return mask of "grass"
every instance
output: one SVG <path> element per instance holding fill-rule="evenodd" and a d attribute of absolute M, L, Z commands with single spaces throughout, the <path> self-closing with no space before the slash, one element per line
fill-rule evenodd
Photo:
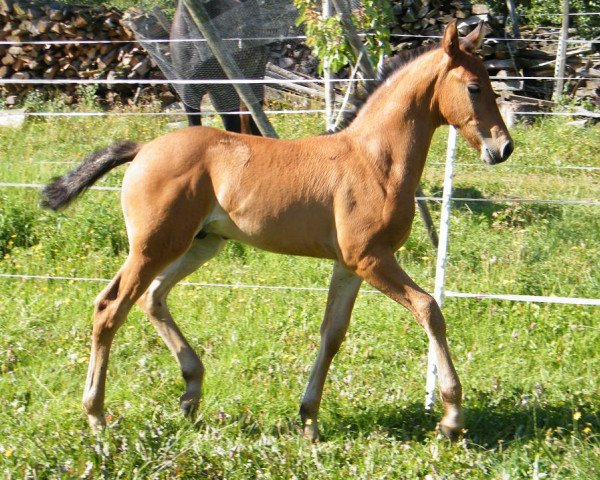
<path fill-rule="evenodd" d="M 169 298 L 174 315 L 192 345 L 202 354 L 207 373 L 200 415 L 195 425 L 181 419 L 177 406 L 183 383 L 175 363 L 143 315 L 136 308 L 115 340 L 107 390 L 107 412 L 112 426 L 100 437 L 91 436 L 79 403 L 89 354 L 90 304 L 103 284 L 96 282 L 0 279 L 0 399 L 0 471 L 5 478 L 431 478 L 435 479 L 596 478 L 600 476 L 599 359 L 598 308 L 590 307 L 447 299 L 444 306 L 453 354 L 463 383 L 467 428 L 463 441 L 452 445 L 433 431 L 441 412 L 426 413 L 422 406 L 427 339 L 408 314 L 382 295 L 363 293 L 358 298 L 349 335 L 335 361 L 328 379 L 321 412 L 322 442 L 311 446 L 298 435 L 298 405 L 319 341 L 318 333 L 326 292 L 178 287 Z M 600 206 L 491 203 L 456 203 L 452 217 L 447 289 L 455 291 L 572 296 L 599 298 Z M 126 256 L 126 244 L 118 197 L 114 192 L 92 191 L 66 212 L 55 215 L 38 209 L 37 190 L 0 188 L 0 273 L 110 278 Z M 600 172 L 553 168 L 567 165 L 600 166 L 599 128 L 577 129 L 555 119 L 514 129 L 517 151 L 506 165 L 485 168 L 463 142 L 459 145 L 456 197 L 576 199 L 598 199 Z M 21 130 L 0 130 L 0 181 L 42 183 L 69 168 L 75 162 L 94 149 L 122 137 L 145 141 L 169 130 L 169 119 L 134 117 L 28 120 Z M 222 254 L 189 278 L 197 282 L 326 287 L 331 268 L 327 261 L 277 256 L 230 242 Z M 413 233 L 397 257 L 418 283 L 432 290 L 436 256 L 417 218 Z M 423 180 L 426 193 L 436 195 L 442 187 L 445 130 L 437 133 Z M 285 137 L 314 134 L 323 127 L 320 116 L 273 116 L 278 131 Z M 102 180 L 102 185 L 119 185 L 122 169 Z"/>

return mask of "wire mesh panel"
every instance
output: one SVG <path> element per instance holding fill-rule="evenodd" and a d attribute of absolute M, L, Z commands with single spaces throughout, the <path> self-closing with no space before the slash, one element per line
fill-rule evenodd
<path fill-rule="evenodd" d="M 293 26 L 298 13 L 291 0 L 210 0 L 201 2 L 208 14 L 211 22 L 223 42 L 223 47 L 231 56 L 246 79 L 264 79 L 268 53 L 268 44 L 298 32 Z M 177 80 L 228 79 L 190 14 L 183 1 L 179 0 L 172 25 L 168 26 L 168 20 L 158 12 L 143 15 L 131 20 L 131 25 L 139 42 L 149 53 L 168 79 Z M 174 85 L 188 112 L 198 111 L 203 96 L 209 94 L 214 107 L 220 112 L 234 112 L 240 110 L 240 100 L 232 84 L 182 84 Z M 261 102 L 264 97 L 264 85 L 254 83 L 251 88 Z M 152 42 L 158 39 L 166 42 Z"/>

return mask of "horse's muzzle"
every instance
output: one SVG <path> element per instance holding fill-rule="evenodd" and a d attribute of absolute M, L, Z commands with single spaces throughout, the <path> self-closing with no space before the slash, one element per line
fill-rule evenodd
<path fill-rule="evenodd" d="M 514 149 L 514 144 L 512 139 L 508 139 L 498 148 L 494 143 L 496 142 L 484 142 L 482 145 L 481 157 L 486 163 L 490 165 L 494 165 L 506 161 L 512 153 Z"/>

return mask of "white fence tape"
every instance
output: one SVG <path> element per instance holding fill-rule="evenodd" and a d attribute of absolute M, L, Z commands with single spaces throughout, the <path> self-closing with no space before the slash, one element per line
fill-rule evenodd
<path fill-rule="evenodd" d="M 249 111 L 216 111 L 208 109 L 201 112 L 197 112 L 189 113 L 182 110 L 177 110 L 162 112 L 146 112 L 142 111 L 134 112 L 110 112 L 112 111 L 101 112 L 25 112 L 18 110 L 11 111 L 11 110 L 2 111 L 1 116 L 10 116 L 43 117 L 47 118 L 58 117 L 105 117 L 118 116 L 125 117 L 146 116 L 150 117 L 183 116 L 205 116 L 228 115 L 250 115 Z M 512 115 L 533 116 L 552 116 L 579 117 L 600 118 L 600 113 L 587 111 L 557 112 L 536 111 L 518 112 L 511 112 Z M 326 109 L 319 109 L 291 110 L 264 110 L 265 114 L 269 115 L 294 114 L 321 114 L 326 113 Z M 344 110 L 338 110 L 338 112 L 344 113 Z"/>
<path fill-rule="evenodd" d="M 466 203 L 476 202 L 487 203 L 526 203 L 543 204 L 583 206 L 600 206 L 600 201 L 583 199 L 534 199 L 512 198 L 479 198 L 457 197 L 450 197 L 451 201 Z M 40 189 L 44 188 L 45 184 L 29 183 L 22 183 L 0 182 L 0 188 L 21 188 Z M 101 186 L 92 186 L 87 190 L 110 191 L 121 191 L 121 187 Z M 442 197 L 419 196 L 414 199 L 438 202 L 444 201 Z"/>
<path fill-rule="evenodd" d="M 589 306 L 600 306 L 600 299 L 550 296 L 525 295 L 468 293 L 449 291 L 445 291 L 445 297 L 464 298 L 469 298 L 485 300 L 516 301 L 523 302 L 576 305 Z M 311 287 L 276 285 L 242 284 L 211 283 L 199 282 L 181 282 L 177 285 L 192 287 L 225 288 L 263 290 L 328 292 L 328 287 Z M 94 277 L 60 276 L 49 275 L 15 274 L 0 273 L 0 278 L 19 280 L 59 281 L 78 282 L 109 283 L 110 279 Z M 366 289 L 361 289 L 361 293 L 372 294 L 382 294 L 378 290 Z M 413 277 L 417 275 L 411 274 Z"/>
<path fill-rule="evenodd" d="M 108 40 L 82 39 L 71 39 L 67 40 L 52 40 L 8 41 L 6 40 L 0 41 L 0 45 L 9 45 L 13 46 L 30 45 L 46 45 L 50 46 L 95 44 L 99 45 L 108 44 L 129 44 L 138 43 L 136 39 L 128 40 L 122 40 L 118 39 Z M 286 41 L 304 41 L 308 38 L 304 35 L 297 35 L 295 36 L 255 37 L 234 37 L 224 38 L 221 40 L 227 42 L 264 41 L 271 43 Z M 553 39 L 538 37 L 515 38 L 497 37 L 486 37 L 484 41 L 502 42 L 511 41 L 521 41 L 552 43 L 560 43 L 561 39 Z M 152 44 L 173 43 L 202 43 L 207 41 L 203 38 L 195 38 L 191 39 L 145 39 L 144 43 Z M 390 33 L 391 38 L 404 38 L 430 40 L 439 40 L 442 35 L 401 34 L 395 33 Z M 600 40 L 596 38 L 592 39 L 572 39 L 567 39 L 567 43 L 574 44 L 599 44 Z M 363 38 L 374 34 L 366 33 L 359 33 L 358 35 Z"/>
<path fill-rule="evenodd" d="M 44 79 L 34 78 L 27 79 L 11 78 L 0 79 L 0 85 L 147 85 L 152 86 L 169 84 L 174 85 L 212 85 L 245 84 L 281 85 L 292 84 L 315 84 L 336 83 L 356 83 L 378 81 L 375 79 L 334 79 L 326 80 L 321 78 L 297 79 L 275 79 L 271 78 L 257 79 L 128 79 L 101 79 L 67 78 Z M 490 76 L 491 80 L 559 80 L 595 80 L 577 76 L 557 77 L 553 76 Z"/>

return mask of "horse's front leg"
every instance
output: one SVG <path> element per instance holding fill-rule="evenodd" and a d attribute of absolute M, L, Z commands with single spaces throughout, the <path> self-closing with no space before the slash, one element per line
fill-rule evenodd
<path fill-rule="evenodd" d="M 449 438 L 454 439 L 458 436 L 463 426 L 463 417 L 461 403 L 462 391 L 460 382 L 452 362 L 446 336 L 446 324 L 441 311 L 436 301 L 416 284 L 412 280 L 402 269 L 396 261 L 392 251 L 381 253 L 366 255 L 356 263 L 356 273 L 373 286 L 408 309 L 412 313 L 419 324 L 424 328 L 435 351 L 440 381 L 440 392 L 445 411 L 445 414 L 439 425 L 440 430 Z"/>
<path fill-rule="evenodd" d="M 346 333 L 354 303 L 362 280 L 336 262 L 330 284 L 326 309 L 321 328 L 321 343 L 317 358 L 313 366 L 301 405 L 300 412 L 303 424 L 303 434 L 311 440 L 316 441 L 319 435 L 317 420 L 324 384 L 330 365 L 342 342 Z"/>

